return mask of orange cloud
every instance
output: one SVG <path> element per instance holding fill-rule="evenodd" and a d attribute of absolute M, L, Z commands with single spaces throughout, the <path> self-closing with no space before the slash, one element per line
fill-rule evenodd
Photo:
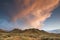
<path fill-rule="evenodd" d="M 46 19 L 50 17 L 51 16 L 51 12 L 58 6 L 59 2 L 59 0 L 15 0 L 16 6 L 19 11 L 12 19 L 14 22 L 19 19 L 25 18 L 27 20 L 26 23 L 27 24 L 29 24 L 29 26 L 32 26 L 28 28 L 40 28 L 40 27 Z M 30 17 L 33 16 L 33 18 Z M 30 16 L 30 14 L 31 14 L 31 15 Z"/>

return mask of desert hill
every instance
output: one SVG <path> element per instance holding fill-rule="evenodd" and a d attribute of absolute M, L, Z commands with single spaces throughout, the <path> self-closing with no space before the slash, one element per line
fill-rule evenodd
<path fill-rule="evenodd" d="M 0 40 L 60 40 L 60 34 L 49 33 L 45 31 L 36 29 L 28 29 L 22 30 L 18 29 L 14 29 L 10 31 L 9 32 L 0 30 Z"/>

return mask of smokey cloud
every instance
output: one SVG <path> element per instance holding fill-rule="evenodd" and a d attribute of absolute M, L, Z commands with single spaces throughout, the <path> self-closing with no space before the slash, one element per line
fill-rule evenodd
<path fill-rule="evenodd" d="M 7 5 L 8 8 L 8 12 L 7 10 L 8 13 L 4 15 L 7 15 L 8 16 L 10 21 L 14 22 L 16 26 L 16 28 L 17 28 L 21 27 L 17 25 L 19 24 L 15 23 L 19 20 L 19 21 L 22 20 L 24 20 L 19 23 L 23 22 L 22 26 L 23 25 L 25 25 L 25 24 L 27 25 L 22 28 L 42 28 L 40 27 L 42 26 L 44 21 L 51 16 L 53 10 L 58 6 L 59 2 L 59 0 L 13 0 L 12 4 L 10 3 L 8 7 Z M 6 5 L 8 4 L 4 4 Z M 27 27 L 27 26 L 28 26 L 29 27 Z"/>

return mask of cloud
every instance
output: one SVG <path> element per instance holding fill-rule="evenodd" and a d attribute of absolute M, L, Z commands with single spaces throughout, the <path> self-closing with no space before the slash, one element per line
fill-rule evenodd
<path fill-rule="evenodd" d="M 12 18 L 13 20 L 14 21 L 15 21 L 22 18 L 26 18 L 27 21 L 25 22 L 27 23 L 33 28 L 39 28 L 45 20 L 51 16 L 51 12 L 55 9 L 56 6 L 58 6 L 59 0 L 27 0 L 29 1 L 25 0 L 20 0 L 22 1 L 18 0 L 19 1 L 15 0 L 18 2 L 15 2 L 19 10 L 20 10 L 17 15 Z M 31 18 L 31 14 L 33 17 L 34 18 Z"/>
<path fill-rule="evenodd" d="M 53 10 L 58 6 L 59 2 L 59 0 L 15 0 L 11 3 L 13 4 L 8 4 L 10 5 L 8 9 L 8 16 L 10 19 L 8 20 L 12 20 L 11 21 L 16 23 L 17 20 L 24 20 L 23 23 L 25 23 L 25 24 L 30 26 L 27 28 L 40 28 L 41 26 L 42 24 L 43 26 L 43 22 L 48 18 L 51 16 Z M 13 5 L 13 6 L 12 7 L 12 5 Z M 8 7 L 8 6 L 7 5 L 7 7 Z M 9 10 L 9 8 L 10 8 L 10 9 Z M 6 13 L 6 15 L 7 15 L 7 14 Z M 18 24 L 17 23 L 17 25 L 18 25 Z"/>

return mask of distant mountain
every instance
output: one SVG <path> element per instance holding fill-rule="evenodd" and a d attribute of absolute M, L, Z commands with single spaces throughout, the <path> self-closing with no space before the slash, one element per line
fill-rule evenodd
<path fill-rule="evenodd" d="M 49 31 L 51 33 L 53 33 L 60 34 L 60 29 L 58 29 Z"/>

